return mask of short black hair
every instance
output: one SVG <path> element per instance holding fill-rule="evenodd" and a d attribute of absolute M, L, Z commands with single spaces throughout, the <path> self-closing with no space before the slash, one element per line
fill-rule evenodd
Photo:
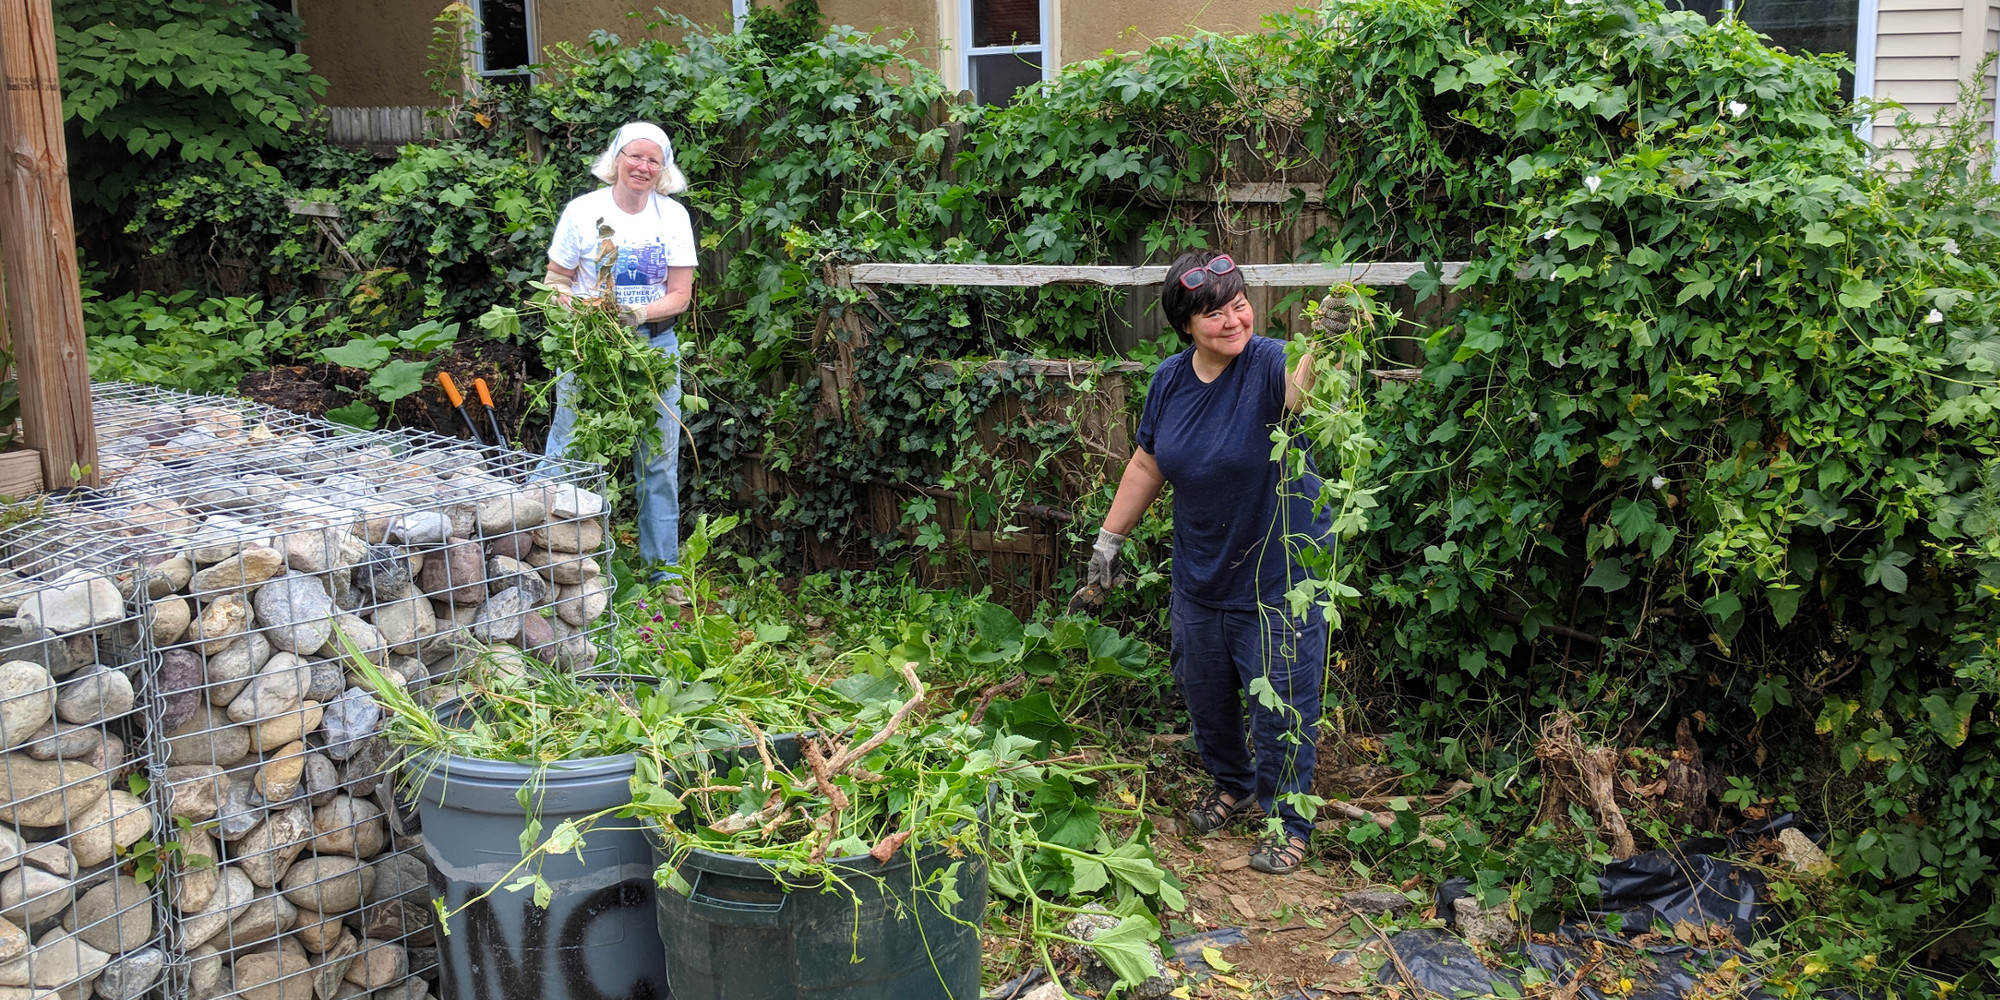
<path fill-rule="evenodd" d="M 1169 268 L 1161 298 L 1162 308 L 1167 322 L 1178 332 L 1186 334 L 1188 320 L 1194 315 L 1219 310 L 1243 292 L 1245 287 L 1240 267 L 1222 275 L 1209 274 L 1205 282 L 1195 289 L 1186 289 L 1179 280 L 1186 273 L 1203 267 L 1224 253 L 1211 250 L 1197 250 L 1182 253 Z"/>

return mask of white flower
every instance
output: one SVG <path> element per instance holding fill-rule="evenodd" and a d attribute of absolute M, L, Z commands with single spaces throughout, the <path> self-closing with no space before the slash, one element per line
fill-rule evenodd
<path fill-rule="evenodd" d="M 1730 101 L 1727 106 L 1727 110 L 1731 116 L 1741 116 L 1749 110 L 1748 104 L 1736 101 Z"/>
<path fill-rule="evenodd" d="M 1559 227 L 1550 229 L 1542 234 L 1542 238 L 1546 241 L 1553 240 L 1556 236 L 1560 234 L 1561 230 Z"/>
<path fill-rule="evenodd" d="M 1668 481 L 1662 476 L 1656 475 L 1650 479 L 1651 488 L 1655 490 L 1663 489 L 1667 485 Z"/>
<path fill-rule="evenodd" d="M 1945 318 L 1944 314 L 1940 310 L 1933 308 L 1927 315 L 1924 322 L 1927 324 L 1938 324 L 1943 322 Z"/>
<path fill-rule="evenodd" d="M 1583 183 L 1590 193 L 1595 194 L 1601 186 L 1603 180 L 1598 176 L 1593 175 L 1584 178 Z"/>
<path fill-rule="evenodd" d="M 1944 252 L 1951 255 L 1957 255 L 1960 251 L 1959 246 L 1955 238 L 1948 238 L 1942 246 Z"/>

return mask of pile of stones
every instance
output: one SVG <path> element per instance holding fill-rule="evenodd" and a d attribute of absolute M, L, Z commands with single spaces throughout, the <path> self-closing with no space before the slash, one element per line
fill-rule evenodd
<path fill-rule="evenodd" d="M 436 977 L 436 940 L 420 831 L 394 784 L 397 751 L 378 733 L 384 716 L 357 664 L 435 704 L 476 671 L 511 673 L 539 663 L 581 672 L 599 664 L 609 623 L 605 513 L 595 468 L 554 463 L 554 478 L 532 478 L 508 459 L 393 435 L 349 435 L 231 401 L 99 399 L 98 416 L 106 489 L 86 501 L 47 508 L 31 529 L 0 530 L 0 637 L 0 741 L 6 751 L 0 841 L 0 1000 L 36 1000 L 46 990 L 68 999 L 135 1000 L 151 991 L 197 1000 L 239 995 L 255 1000 L 425 1000 Z M 47 557 L 65 550 L 93 554 L 81 563 Z"/>

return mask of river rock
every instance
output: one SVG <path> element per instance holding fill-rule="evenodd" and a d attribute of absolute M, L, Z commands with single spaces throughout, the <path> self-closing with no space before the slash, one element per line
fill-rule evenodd
<path fill-rule="evenodd" d="M 408 556 L 399 548 L 386 544 L 366 547 L 363 560 L 356 563 L 351 574 L 353 587 L 367 596 L 369 603 L 384 603 L 400 595 L 412 582 L 413 576 Z"/>
<path fill-rule="evenodd" d="M 12 961 L 26 954 L 30 946 L 30 941 L 26 932 L 10 921 L 0 919 L 0 963 Z"/>
<path fill-rule="evenodd" d="M 375 873 L 376 884 L 357 922 L 350 916 L 349 923 L 366 938 L 385 941 L 401 938 L 406 946 L 427 946 L 435 943 L 435 911 L 429 893 L 427 869 L 424 862 L 414 853 L 405 852 L 377 858 L 370 866 Z"/>
<path fill-rule="evenodd" d="M 185 918 L 180 925 L 179 941 L 182 948 L 191 949 L 214 940 L 219 948 L 239 947 L 257 942 L 262 938 L 239 934 L 229 938 L 221 936 L 237 917 L 246 917 L 246 927 L 256 921 L 249 912 L 259 900 L 255 885 L 234 866 L 226 865 L 220 868 L 220 884 L 206 906 L 196 913 Z"/>
<path fill-rule="evenodd" d="M 165 771 L 166 792 L 170 816 L 176 819 L 184 818 L 194 823 L 203 822 L 214 817 L 226 793 L 228 780 L 224 775 L 224 769 L 214 765 L 195 764 L 168 767 Z"/>
<path fill-rule="evenodd" d="M 105 966 L 95 986 L 96 995 L 102 1000 L 136 1000 L 150 990 L 161 978 L 165 965 L 165 954 L 160 948 L 145 948 L 121 956 Z"/>
<path fill-rule="evenodd" d="M 167 750 L 165 763 L 171 765 L 212 764 L 227 768 L 240 762 L 251 753 L 250 733 L 247 728 L 236 725 L 220 710 L 210 705 L 200 705 L 184 724 L 167 731 Z"/>
<path fill-rule="evenodd" d="M 206 687 L 207 675 L 202 657 L 190 647 L 165 650 L 161 655 L 159 672 L 156 676 L 153 712 L 157 725 L 163 730 L 172 730 L 189 720 L 205 702 L 210 692 Z M 247 643 L 237 642 L 233 648 L 243 648 Z"/>
<path fill-rule="evenodd" d="M 523 615 L 521 634 L 518 640 L 520 647 L 528 651 L 538 659 L 545 663 L 553 662 L 557 652 L 556 641 L 552 625 L 548 619 L 538 614 Z"/>
<path fill-rule="evenodd" d="M 351 686 L 337 699 L 327 704 L 322 726 L 325 743 L 325 753 L 334 760 L 346 760 L 353 756 L 359 740 L 374 734 L 381 722 L 383 715 L 382 707 L 366 689 Z"/>
<path fill-rule="evenodd" d="M 77 726 L 51 721 L 32 734 L 22 748 L 34 759 L 43 761 L 87 758 L 95 754 L 100 747 L 104 738 L 103 730 L 88 726 Z"/>
<path fill-rule="evenodd" d="M 75 897 L 75 886 L 71 879 L 30 866 L 22 866 L 0 875 L 0 918 L 22 928 L 38 926 L 59 915 L 70 906 Z"/>
<path fill-rule="evenodd" d="M 122 749 L 118 761 L 110 767 L 100 766 L 101 760 L 70 760 L 38 761 L 25 754 L 13 753 L 0 755 L 0 821 L 18 826 L 46 827 L 63 825 L 103 798 L 109 789 L 109 772 L 122 764 Z"/>
<path fill-rule="evenodd" d="M 78 814 L 69 824 L 71 832 L 69 847 L 79 864 L 88 869 L 110 859 L 118 849 L 130 846 L 152 831 L 153 817 L 147 805 L 137 797 L 121 789 L 113 789 Z"/>
<path fill-rule="evenodd" d="M 65 722 L 81 725 L 101 722 L 121 716 L 132 710 L 136 698 L 131 681 L 123 671 L 103 666 L 67 678 L 57 696 L 55 708 L 57 716 Z M 9 692 L 8 667 L 26 666 L 44 678 L 48 675 L 38 666 L 17 663 L 0 664 L 0 692 Z M 11 696 L 0 694 L 9 700 L 0 701 L 0 739 L 4 739 L 7 728 L 6 716 L 11 705 Z"/>
<path fill-rule="evenodd" d="M 605 504 L 604 498 L 600 495 L 571 484 L 562 484 L 544 488 L 544 492 L 550 516 L 557 520 L 573 520 L 581 518 L 595 518 L 602 514 Z"/>
<path fill-rule="evenodd" d="M 322 914 L 340 914 L 360 907 L 366 895 L 374 886 L 374 871 L 361 860 L 343 856 L 320 856 L 303 859 L 295 863 L 283 881 L 282 890 L 287 898 L 302 910 Z M 309 913 L 304 919 L 312 919 Z"/>
<path fill-rule="evenodd" d="M 462 537 L 453 537 L 441 552 L 427 554 L 421 571 L 418 576 L 418 585 L 424 593 L 455 604 L 476 605 L 487 596 L 484 574 L 485 559 L 480 545 Z"/>
<path fill-rule="evenodd" d="M 296 907 L 272 889 L 258 889 L 252 903 L 231 919 L 228 933 L 239 946 L 264 941 L 287 931 L 296 923 L 299 913 Z"/>
<path fill-rule="evenodd" d="M 329 528 L 320 530 L 295 532 L 286 536 L 283 540 L 287 563 L 290 568 L 301 573 L 318 574 L 341 568 L 353 566 L 365 557 L 368 547 L 345 529 Z"/>
<path fill-rule="evenodd" d="M 258 622 L 267 628 L 267 638 L 276 648 L 300 654 L 310 654 L 322 647 L 332 633 L 335 608 L 326 587 L 315 577 L 293 574 L 274 579 L 257 590 L 254 599 Z"/>
<path fill-rule="evenodd" d="M 192 621 L 192 610 L 189 600 L 177 597 L 155 598 L 149 612 L 149 622 L 155 646 L 166 646 L 177 642 L 186 632 Z"/>
<path fill-rule="evenodd" d="M 269 580 L 285 570 L 287 563 L 285 555 L 275 548 L 261 545 L 244 547 L 235 555 L 195 573 L 190 584 L 190 591 L 198 595 L 216 592 L 245 590 Z"/>
<path fill-rule="evenodd" d="M 60 576 L 49 586 L 28 596 L 21 604 L 16 616 L 52 633 L 59 634 L 84 631 L 116 623 L 125 617 L 125 606 L 115 581 L 109 576 L 81 570 L 74 570 Z"/>
<path fill-rule="evenodd" d="M 265 820 L 231 847 L 232 860 L 258 888 L 270 888 L 278 884 L 289 870 L 294 861 L 305 848 L 314 831 L 313 810 L 301 802 L 290 808 L 272 811 Z"/>
<path fill-rule="evenodd" d="M 211 515 L 190 539 L 184 554 L 196 565 L 207 565 L 221 562 L 236 555 L 246 545 L 269 545 L 271 538 L 270 532 L 247 523 L 225 516 Z"/>
<path fill-rule="evenodd" d="M 320 703 L 308 700 L 301 703 L 298 710 L 269 718 L 250 728 L 250 739 L 252 747 L 260 752 L 267 752 L 290 743 L 318 730 L 325 711 Z"/>
<path fill-rule="evenodd" d="M 296 741 L 274 752 L 257 771 L 253 786 L 268 803 L 280 803 L 288 801 L 296 795 L 302 783 L 307 749 L 303 741 Z"/>
<path fill-rule="evenodd" d="M 533 532 L 538 546 L 558 553 L 590 553 L 601 549 L 604 540 L 602 523 L 593 519 L 585 519 L 549 523 Z"/>
<path fill-rule="evenodd" d="M 489 589 L 496 594 L 510 588 L 522 589 L 525 606 L 532 607 L 545 603 L 552 589 L 536 568 L 522 560 L 503 555 L 489 557 L 486 568 Z"/>
<path fill-rule="evenodd" d="M 380 808 L 368 799 L 344 795 L 336 797 L 332 803 L 313 812 L 314 836 L 311 842 L 313 851 L 320 856 L 339 854 L 362 859 L 371 858 L 380 853 L 386 842 L 386 830 Z"/>
<path fill-rule="evenodd" d="M 479 535 L 492 536 L 510 533 L 538 525 L 545 520 L 548 514 L 547 506 L 542 500 L 526 494 L 510 494 L 489 500 L 479 505 L 476 512 L 476 524 Z"/>
<path fill-rule="evenodd" d="M 0 827 L 0 873 L 14 869 L 21 864 L 28 849 L 27 841 L 11 828 Z"/>
<path fill-rule="evenodd" d="M 91 655 L 80 655 L 88 642 L 79 642 L 80 637 L 57 637 L 36 623 L 16 617 L 0 618 L 0 661 L 24 660 L 42 666 L 53 676 L 62 677 L 91 661 Z"/>
<path fill-rule="evenodd" d="M 376 608 L 372 623 L 379 629 L 392 652 L 404 655 L 416 655 L 423 642 L 436 632 L 435 612 L 429 599 L 410 588 Z"/>
<path fill-rule="evenodd" d="M 208 659 L 206 665 L 206 681 L 212 685 L 208 692 L 209 701 L 219 706 L 227 706 L 247 686 L 248 680 L 262 670 L 274 654 L 274 648 L 261 632 L 251 632 L 241 641 L 218 655 Z"/>
<path fill-rule="evenodd" d="M 234 987 L 240 1000 L 309 1000 L 311 962 L 303 956 L 269 952 L 241 956 L 234 962 L 232 971 Z"/>
<path fill-rule="evenodd" d="M 188 952 L 188 1000 L 211 1000 L 222 992 L 227 976 L 227 971 L 223 957 L 217 949 L 204 945 Z"/>
<path fill-rule="evenodd" d="M 443 543 L 449 536 L 452 526 L 450 516 L 443 511 L 404 513 L 389 525 L 386 536 L 388 541 L 407 546 L 423 546 Z"/>
<path fill-rule="evenodd" d="M 71 851 L 61 843 L 43 843 L 39 844 L 29 844 L 21 856 L 22 861 L 30 866 L 66 879 L 76 878 L 78 866 Z"/>
<path fill-rule="evenodd" d="M 86 943 L 71 933 L 56 928 L 43 935 L 26 956 L 0 966 L 0 986 L 29 986 L 52 989 L 67 986 L 96 977 L 111 959 L 110 955 Z"/>
<path fill-rule="evenodd" d="M 343 989 L 354 989 L 354 985 L 345 982 L 345 976 L 353 961 L 360 951 L 360 940 L 351 933 L 342 933 L 324 950 L 314 978 L 314 996 L 319 1000 L 334 1000 L 341 995 Z"/>
<path fill-rule="evenodd" d="M 52 717 L 58 708 L 59 698 L 52 674 L 40 664 L 24 660 L 13 660 L 0 664 L 0 749 L 12 748 L 28 742 Z M 127 687 L 129 709 L 129 681 Z"/>
<path fill-rule="evenodd" d="M 565 586 L 558 589 L 557 613 L 563 620 L 576 627 L 583 628 L 603 615 L 609 604 L 609 587 L 601 577 L 596 577 L 574 587 Z"/>
<path fill-rule="evenodd" d="M 268 814 L 267 805 L 255 790 L 250 776 L 239 773 L 231 776 L 223 801 L 218 811 L 215 829 L 216 835 L 225 842 L 233 842 L 242 838 L 263 823 Z"/>
<path fill-rule="evenodd" d="M 248 724 L 280 716 L 298 709 L 312 680 L 311 666 L 298 653 L 280 652 L 273 655 L 262 669 L 227 707 L 227 715 L 234 722 Z"/>
<path fill-rule="evenodd" d="M 344 923 L 342 913 L 321 917 L 317 912 L 302 908 L 300 912 L 300 920 L 295 930 L 295 936 L 308 952 L 321 953 L 330 951 L 337 947 L 341 938 L 355 939 Z"/>
<path fill-rule="evenodd" d="M 150 597 L 157 600 L 184 590 L 192 580 L 195 565 L 183 552 L 168 555 L 147 557 L 143 562 L 144 580 Z"/>
<path fill-rule="evenodd" d="M 184 914 L 201 913 L 213 897 L 221 883 L 222 871 L 220 867 L 221 853 L 214 839 L 200 826 L 180 830 L 177 837 L 182 847 L 177 855 L 169 858 L 168 873 L 171 889 L 170 897 L 176 910 Z"/>
<path fill-rule="evenodd" d="M 574 586 L 601 574 L 601 568 L 594 558 L 573 553 L 553 553 L 544 548 L 535 548 L 528 552 L 525 559 L 528 565 L 535 567 L 544 578 L 557 585 Z"/>
<path fill-rule="evenodd" d="M 153 930 L 153 902 L 151 893 L 130 876 L 119 875 L 85 892 L 62 923 L 63 927 L 91 946 L 108 953 L 115 954 L 139 948 L 146 943 Z"/>
<path fill-rule="evenodd" d="M 311 662 L 311 681 L 304 699 L 320 702 L 324 704 L 338 697 L 347 685 L 346 674 L 340 661 L 324 659 Z"/>
<path fill-rule="evenodd" d="M 470 631 L 474 638 L 486 643 L 515 641 L 520 635 L 523 613 L 527 605 L 525 592 L 517 585 L 496 593 L 479 607 Z"/>
<path fill-rule="evenodd" d="M 386 739 L 380 736 L 372 736 L 354 742 L 352 756 L 340 766 L 341 786 L 353 794 L 364 794 L 373 789 L 377 777 L 398 758 L 398 749 Z"/>
<path fill-rule="evenodd" d="M 338 768 L 326 754 L 319 752 L 309 752 L 305 757 L 302 785 L 309 804 L 317 807 L 330 803 L 341 787 Z"/>
<path fill-rule="evenodd" d="M 317 654 L 323 658 L 344 663 L 351 655 L 349 647 L 360 652 L 368 661 L 378 666 L 385 665 L 388 653 L 387 644 L 380 630 L 357 615 L 340 613 L 335 620 L 337 630 Z"/>
<path fill-rule="evenodd" d="M 193 649 L 204 656 L 212 657 L 223 652 L 235 644 L 247 629 L 251 616 L 250 607 L 239 594 L 224 594 L 208 605 L 187 631 L 187 636 L 192 642 Z"/>
<path fill-rule="evenodd" d="M 380 989 L 399 981 L 408 974 L 407 956 L 403 946 L 395 943 L 363 940 L 360 951 L 346 972 L 345 979 L 367 989 Z"/>

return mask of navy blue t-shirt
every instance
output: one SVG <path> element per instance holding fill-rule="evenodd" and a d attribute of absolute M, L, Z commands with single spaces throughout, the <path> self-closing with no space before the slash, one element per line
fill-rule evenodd
<path fill-rule="evenodd" d="M 1203 383 L 1193 370 L 1191 348 L 1160 364 L 1149 389 L 1136 434 L 1139 446 L 1153 455 L 1163 476 L 1174 487 L 1172 588 L 1177 595 L 1204 605 L 1227 610 L 1252 610 L 1260 604 L 1283 608 L 1285 593 L 1302 575 L 1279 543 L 1287 533 L 1323 539 L 1331 529 L 1330 511 L 1313 516 L 1312 501 L 1319 494 L 1320 478 L 1310 471 L 1303 482 L 1286 483 L 1288 517 L 1280 523 L 1279 464 L 1272 460 L 1271 432 L 1285 414 L 1285 346 L 1279 340 L 1257 335 L 1213 382 Z"/>

